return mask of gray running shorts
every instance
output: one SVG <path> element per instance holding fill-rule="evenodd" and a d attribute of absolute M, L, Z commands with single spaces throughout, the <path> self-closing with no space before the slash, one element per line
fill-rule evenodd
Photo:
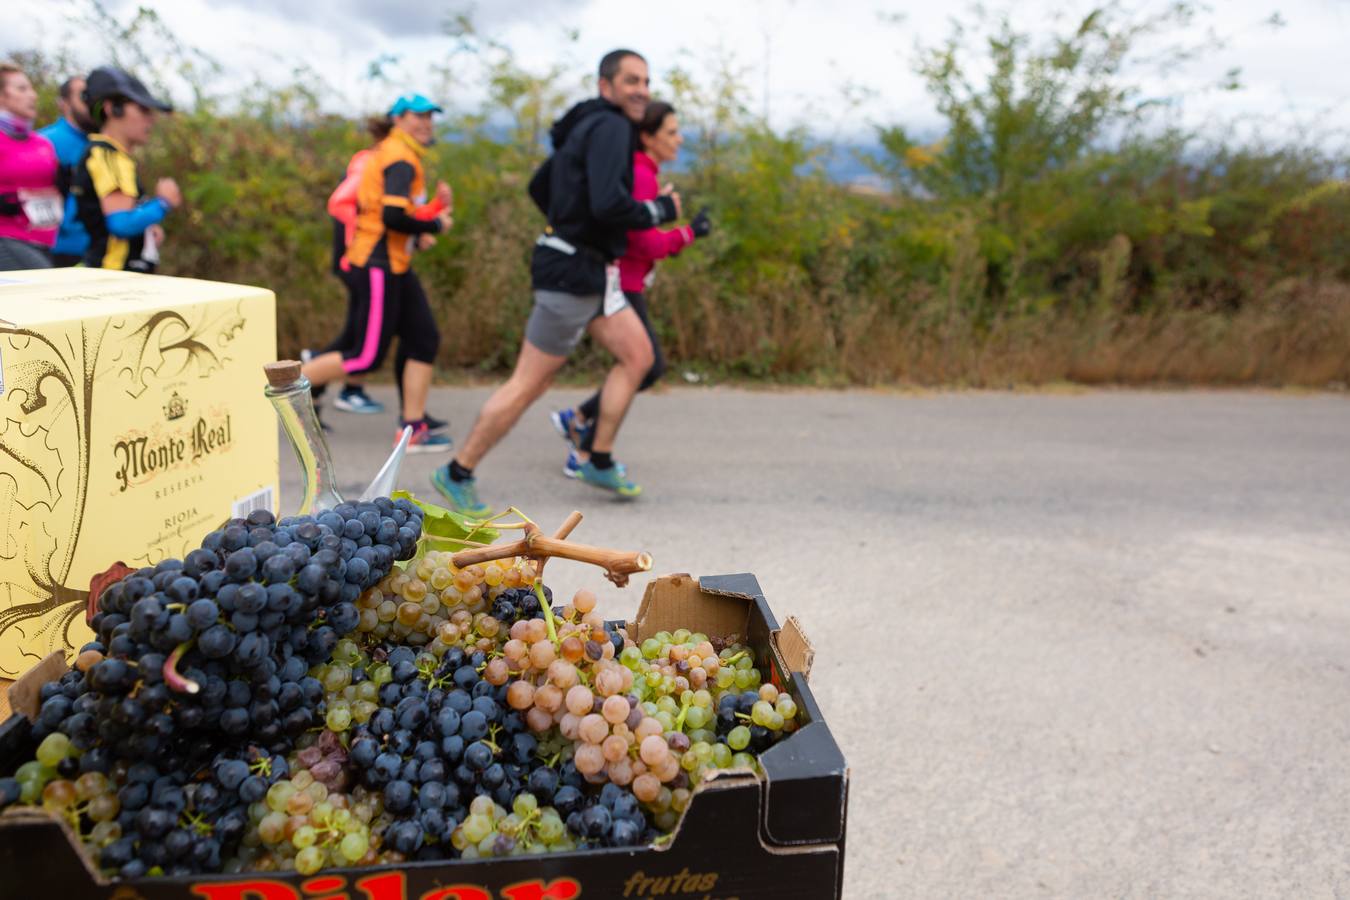
<path fill-rule="evenodd" d="M 547 290 L 535 290 L 534 295 L 534 306 L 526 326 L 525 338 L 538 349 L 550 355 L 567 356 L 581 339 L 589 322 L 602 314 L 602 294 L 579 295 Z"/>

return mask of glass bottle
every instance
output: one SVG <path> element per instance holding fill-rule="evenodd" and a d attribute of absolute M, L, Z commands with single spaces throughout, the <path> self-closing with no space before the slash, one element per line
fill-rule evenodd
<path fill-rule="evenodd" d="M 329 449 L 312 402 L 310 381 L 301 374 L 301 363 L 294 361 L 281 361 L 264 365 L 269 384 L 264 393 L 272 403 L 301 466 L 304 492 L 297 515 L 316 514 L 344 502 L 336 487 L 336 478 Z"/>

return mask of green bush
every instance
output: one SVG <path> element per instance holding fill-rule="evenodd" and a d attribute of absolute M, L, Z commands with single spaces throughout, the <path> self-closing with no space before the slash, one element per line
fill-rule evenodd
<path fill-rule="evenodd" d="M 922 55 L 918 67 L 949 126 L 936 139 L 919 139 L 898 125 L 877 130 L 882 152 L 872 163 L 886 191 L 832 183 L 821 164 L 826 148 L 802 130 L 773 131 L 745 111 L 736 67 L 723 63 L 700 83 L 681 70 L 670 74 L 670 93 L 690 137 L 677 183 L 690 213 L 706 204 L 717 224 L 712 236 L 660 266 L 651 299 L 657 328 L 675 365 L 735 377 L 829 384 L 914 382 L 989 385 L 1060 380 L 1323 384 L 1350 381 L 1350 201 L 1345 157 L 1315 146 L 1217 146 L 1155 126 L 1143 97 L 1121 76 L 1136 41 L 1174 25 L 1176 11 L 1134 22 L 1109 5 L 1066 32 L 1033 39 L 1001 19 L 981 22 Z M 213 97 L 202 87 L 194 106 L 164 121 L 144 159 L 144 176 L 174 175 L 184 187 L 188 207 L 168 220 L 165 273 L 266 285 L 277 292 L 280 353 L 326 344 L 342 325 L 346 297 L 328 270 L 331 232 L 324 204 L 352 153 L 366 144 L 360 123 L 323 113 L 314 93 L 301 82 L 285 88 L 252 87 L 235 97 Z M 455 187 L 455 228 L 416 262 L 444 334 L 439 361 L 444 370 L 497 375 L 512 366 L 530 304 L 528 259 L 543 222 L 524 192 L 548 123 L 564 107 L 561 68 L 533 75 L 493 44 L 487 109 L 447 116 L 447 137 L 429 154 L 428 174 Z M 20 58 L 42 88 L 44 115 L 54 114 L 54 86 L 69 60 L 31 51 Z M 579 360 L 584 373 L 602 361 L 589 350 Z"/>

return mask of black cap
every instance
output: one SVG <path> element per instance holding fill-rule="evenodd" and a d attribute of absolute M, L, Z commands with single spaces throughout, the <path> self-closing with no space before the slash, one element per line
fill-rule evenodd
<path fill-rule="evenodd" d="M 145 107 L 165 112 L 172 112 L 171 104 L 153 97 L 142 82 L 123 70 L 115 67 L 105 66 L 94 70 L 87 76 L 83 99 L 92 111 L 101 101 L 114 98 L 124 98 Z"/>

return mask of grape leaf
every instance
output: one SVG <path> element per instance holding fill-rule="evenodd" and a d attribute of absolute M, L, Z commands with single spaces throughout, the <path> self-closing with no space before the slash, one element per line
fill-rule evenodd
<path fill-rule="evenodd" d="M 400 490 L 390 495 L 394 499 L 407 499 L 423 511 L 423 535 L 432 549 L 440 551 L 466 549 L 495 541 L 501 535 L 498 530 L 459 513 L 419 499 L 409 492 Z"/>

